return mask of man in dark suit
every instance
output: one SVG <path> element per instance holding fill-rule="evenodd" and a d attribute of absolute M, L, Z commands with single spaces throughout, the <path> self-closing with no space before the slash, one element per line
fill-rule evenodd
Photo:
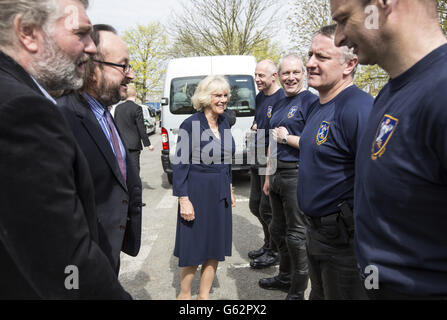
<path fill-rule="evenodd" d="M 86 160 L 48 90 L 54 91 L 81 87 L 86 58 L 97 50 L 90 36 L 91 24 L 85 12 L 88 2 L 84 0 L 65 0 L 49 1 L 21 0 L 19 5 L 6 0 L 0 1 L 0 120 L 0 299 L 115 299 L 130 298 L 129 294 L 121 287 L 107 258 L 98 244 L 97 216 L 95 212 L 92 181 Z M 77 14 L 70 16 L 73 12 L 73 7 Z"/>
<path fill-rule="evenodd" d="M 142 191 L 141 182 L 135 167 L 126 150 L 125 143 L 121 138 L 110 113 L 109 107 L 118 102 L 126 93 L 128 84 L 134 77 L 129 61 L 129 56 L 127 46 L 120 38 L 113 27 L 106 25 L 94 25 L 92 34 L 92 38 L 97 48 L 97 54 L 87 62 L 87 71 L 84 78 L 84 87 L 78 92 L 73 92 L 58 99 L 58 103 L 78 142 L 87 159 L 92 176 L 95 190 L 96 209 L 99 219 L 99 226 L 100 246 L 109 258 L 113 268 L 118 276 L 120 264 L 120 251 L 135 257 L 139 252 L 141 237 L 141 201 Z"/>
<path fill-rule="evenodd" d="M 128 154 L 133 160 L 136 166 L 138 173 L 140 172 L 140 156 L 142 148 L 141 140 L 145 146 L 149 147 L 149 150 L 153 151 L 154 149 L 145 130 L 143 114 L 142 108 L 136 102 L 137 94 L 136 90 L 133 86 L 129 86 L 127 92 L 127 101 L 117 106 L 115 110 L 115 114 L 114 118 L 119 131 L 124 142 L 127 147 Z"/>

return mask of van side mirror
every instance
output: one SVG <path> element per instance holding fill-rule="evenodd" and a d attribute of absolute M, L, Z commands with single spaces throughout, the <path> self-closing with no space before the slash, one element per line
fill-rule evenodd
<path fill-rule="evenodd" d="M 169 104 L 169 98 L 161 98 L 161 105 L 164 106 Z"/>

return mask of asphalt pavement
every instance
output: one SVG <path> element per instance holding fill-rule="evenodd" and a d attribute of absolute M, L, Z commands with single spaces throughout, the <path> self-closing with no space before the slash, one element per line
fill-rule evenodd
<path fill-rule="evenodd" d="M 177 198 L 172 196 L 172 187 L 169 183 L 161 165 L 161 143 L 160 128 L 157 132 L 149 137 L 156 150 L 151 152 L 146 147 L 141 154 L 141 174 L 143 189 L 143 201 L 146 205 L 143 209 L 142 242 L 140 251 L 137 257 L 132 257 L 122 254 L 121 259 L 121 269 L 119 278 L 123 286 L 135 299 L 144 300 L 174 300 L 180 291 L 180 271 L 177 258 L 173 256 L 176 226 L 177 206 Z M 284 300 L 287 294 L 283 292 L 263 289 L 258 286 L 259 279 L 276 275 L 278 271 L 278 266 L 257 270 L 250 268 L 247 253 L 251 250 L 260 248 L 263 243 L 263 232 L 260 223 L 249 211 L 248 204 L 250 179 L 248 173 L 233 174 L 233 182 L 237 203 L 233 211 L 233 237 L 232 256 L 219 263 L 218 270 L 210 294 L 210 299 L 215 300 Z M 193 300 L 198 292 L 200 276 L 199 270 L 193 282 L 192 290 Z"/>

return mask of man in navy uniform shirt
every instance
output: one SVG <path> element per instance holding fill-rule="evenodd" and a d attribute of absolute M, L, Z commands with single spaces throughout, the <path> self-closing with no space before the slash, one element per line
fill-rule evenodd
<path fill-rule="evenodd" d="M 322 27 L 312 40 L 307 66 L 309 86 L 315 88 L 320 94 L 319 99 L 313 107 L 299 141 L 300 152 L 300 167 L 297 192 L 299 206 L 303 210 L 307 224 L 307 250 L 312 288 L 310 299 L 366 299 L 357 267 L 353 244 L 353 214 L 354 164 L 359 140 L 373 104 L 373 98 L 353 84 L 353 78 L 358 61 L 357 57 L 347 47 L 337 48 L 334 43 L 335 25 Z"/>
<path fill-rule="evenodd" d="M 272 115 L 273 105 L 278 101 L 285 97 L 284 91 L 277 83 L 278 74 L 276 66 L 271 60 L 262 60 L 257 65 L 255 71 L 255 79 L 259 92 L 256 98 L 256 111 L 255 120 L 252 128 L 257 134 L 254 142 L 255 146 L 256 164 L 251 167 L 250 201 L 249 202 L 250 211 L 258 218 L 263 228 L 264 234 L 264 246 L 258 250 L 249 251 L 248 256 L 253 259 L 250 263 L 251 268 L 264 268 L 274 265 L 279 259 L 277 250 L 271 238 L 269 228 L 272 216 L 269 200 L 268 196 L 263 193 L 263 188 L 265 177 L 266 158 L 265 157 L 269 142 L 270 119 Z"/>
<path fill-rule="evenodd" d="M 303 86 L 305 70 L 300 57 L 294 54 L 283 57 L 279 65 L 279 79 L 287 97 L 275 103 L 270 121 L 270 128 L 273 129 L 272 137 L 276 143 L 271 143 L 269 147 L 269 156 L 268 173 L 272 176 L 266 176 L 264 187 L 264 192 L 269 195 L 273 216 L 270 226 L 271 235 L 278 249 L 280 257 L 279 275 L 269 278 L 260 279 L 259 284 L 262 288 L 283 290 L 289 292 L 286 299 L 295 300 L 304 299 L 304 294 L 308 281 L 308 272 L 305 241 L 306 243 L 305 229 L 301 211 L 297 204 L 296 193 L 298 170 L 299 151 L 289 144 L 293 142 L 286 136 L 278 137 L 277 132 L 280 126 L 293 135 L 300 135 L 304 125 L 310 107 L 318 98 Z"/>
<path fill-rule="evenodd" d="M 362 64 L 378 64 L 389 73 L 391 79 L 377 97 L 358 150 L 355 181 L 355 241 L 357 258 L 366 278 L 367 291 L 370 298 L 389 299 L 447 297 L 447 114 L 447 48 L 446 39 L 439 25 L 435 0 L 429 0 L 381 0 L 375 1 L 377 12 L 376 28 L 368 28 L 364 25 L 366 8 L 370 1 L 331 0 L 332 17 L 338 22 L 336 37 L 336 45 L 354 47 Z"/>

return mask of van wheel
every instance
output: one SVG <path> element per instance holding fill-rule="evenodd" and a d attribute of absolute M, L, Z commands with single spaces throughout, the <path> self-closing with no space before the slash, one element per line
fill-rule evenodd
<path fill-rule="evenodd" d="M 167 173 L 167 176 L 169 184 L 173 185 L 172 184 L 172 181 L 173 183 L 172 178 L 172 173 Z"/>

